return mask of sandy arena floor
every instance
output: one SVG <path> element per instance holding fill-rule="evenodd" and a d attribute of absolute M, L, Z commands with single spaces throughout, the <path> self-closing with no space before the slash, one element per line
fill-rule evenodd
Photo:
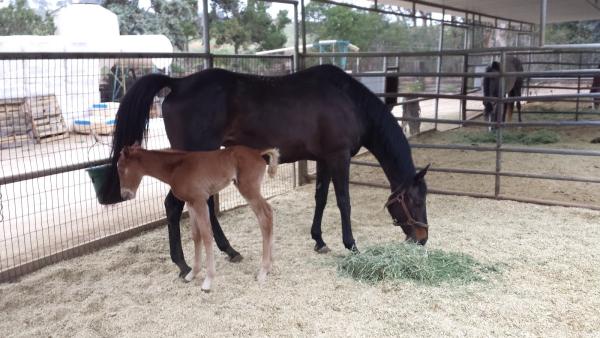
<path fill-rule="evenodd" d="M 223 256 L 217 255 L 217 278 L 210 294 L 200 292 L 200 278 L 187 285 L 176 278 L 176 268 L 169 260 L 166 228 L 162 228 L 92 254 L 48 267 L 24 277 L 17 283 L 0 285 L 0 331 L 3 337 L 24 336 L 64 337 L 151 336 L 444 336 L 594 336 L 600 332 L 600 264 L 600 226 L 600 212 L 450 196 L 430 196 L 428 204 L 431 232 L 428 247 L 472 254 L 480 262 L 497 264 L 503 271 L 488 282 L 459 286 L 428 287 L 407 282 L 367 285 L 337 275 L 335 259 L 347 253 L 342 246 L 338 212 L 331 194 L 325 215 L 324 234 L 332 252 L 325 256 L 313 254 L 309 231 L 313 208 L 313 186 L 307 186 L 270 200 L 276 212 L 275 271 L 264 286 L 253 280 L 258 264 L 260 246 L 259 229 L 247 207 L 228 212 L 220 218 L 230 241 L 247 257 L 239 264 L 228 263 Z M 387 190 L 352 186 L 354 234 L 359 246 L 401 239 L 401 230 L 392 226 L 389 216 L 381 209 Z M 193 250 L 185 227 L 185 248 L 188 258 Z"/>

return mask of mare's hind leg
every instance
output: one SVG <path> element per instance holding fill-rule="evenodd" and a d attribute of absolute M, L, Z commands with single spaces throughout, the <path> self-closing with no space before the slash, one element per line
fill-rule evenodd
<path fill-rule="evenodd" d="M 315 195 L 315 211 L 311 231 L 311 236 L 316 242 L 314 250 L 319 253 L 326 253 L 330 251 L 325 242 L 323 241 L 321 227 L 323 214 L 327 201 L 329 186 L 331 179 L 331 177 L 325 164 L 323 161 L 317 161 L 317 171 Z"/>
<path fill-rule="evenodd" d="M 191 234 L 194 244 L 194 263 L 192 269 L 185 277 L 185 281 L 189 282 L 194 279 L 201 269 L 201 254 L 202 238 L 199 230 L 197 216 L 191 207 L 190 209 L 190 222 Z"/>
<path fill-rule="evenodd" d="M 349 251 L 358 252 L 352 232 L 351 225 L 351 209 L 349 191 L 349 177 L 350 155 L 349 153 L 338 153 L 337 156 L 332 156 L 327 159 L 327 166 L 331 175 L 335 190 L 337 203 L 341 216 L 343 240 L 344 245 Z"/>
<path fill-rule="evenodd" d="M 211 226 L 214 236 L 215 241 L 220 251 L 225 252 L 228 256 L 230 262 L 238 262 L 242 261 L 243 257 L 239 252 L 232 248 L 223 231 L 216 216 L 217 212 L 215 209 L 214 199 L 212 195 L 207 202 L 210 215 L 210 220 Z"/>
<path fill-rule="evenodd" d="M 171 260 L 180 268 L 179 278 L 183 278 L 189 273 L 191 269 L 185 261 L 181 243 L 180 225 L 180 221 L 183 209 L 185 203 L 175 197 L 171 191 L 169 191 L 164 203 L 166 211 L 168 223 L 168 229 Z"/>

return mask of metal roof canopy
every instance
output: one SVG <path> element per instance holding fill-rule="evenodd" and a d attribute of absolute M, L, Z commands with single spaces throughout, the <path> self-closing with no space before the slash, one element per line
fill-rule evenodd
<path fill-rule="evenodd" d="M 447 8 L 447 14 L 451 12 L 464 17 L 465 12 L 484 15 L 489 17 L 538 24 L 540 21 L 540 13 L 542 0 L 426 0 L 422 1 L 418 0 L 413 1 L 399 0 L 371 0 L 381 4 L 395 5 L 406 8 L 412 8 L 413 2 L 417 4 L 417 9 L 423 9 L 441 12 L 440 8 Z M 547 13 L 546 22 L 551 23 L 600 19 L 600 0 L 547 0 Z"/>

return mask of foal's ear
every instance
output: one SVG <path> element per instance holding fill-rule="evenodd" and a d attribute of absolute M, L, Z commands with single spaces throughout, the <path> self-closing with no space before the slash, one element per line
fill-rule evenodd
<path fill-rule="evenodd" d="M 124 157 L 125 158 L 129 157 L 130 153 L 130 151 L 129 146 L 125 146 L 122 150 L 121 153 Z"/>
<path fill-rule="evenodd" d="M 428 169 L 429 168 L 431 164 L 428 164 L 428 165 L 416 174 L 414 179 L 416 183 L 417 182 L 423 180 L 426 173 L 427 173 Z"/>

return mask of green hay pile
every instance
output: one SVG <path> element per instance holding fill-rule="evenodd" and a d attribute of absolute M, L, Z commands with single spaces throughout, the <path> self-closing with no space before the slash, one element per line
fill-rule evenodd
<path fill-rule="evenodd" d="M 502 133 L 503 143 L 520 144 L 528 145 L 557 143 L 560 140 L 559 136 L 556 132 L 544 129 L 531 131 L 506 131 Z M 465 141 L 469 143 L 496 143 L 496 133 L 492 132 L 482 131 L 484 132 L 470 133 L 462 135 Z"/>
<path fill-rule="evenodd" d="M 410 280 L 429 285 L 439 285 L 446 282 L 463 284 L 478 281 L 482 281 L 485 273 L 499 271 L 495 266 L 485 266 L 474 260 L 471 256 L 459 253 L 445 252 L 441 250 L 427 250 L 423 247 L 413 244 L 395 243 L 385 245 L 370 247 L 358 254 L 351 254 L 341 259 L 338 263 L 338 271 L 343 275 L 349 276 L 357 280 L 371 283 L 386 280 Z"/>

